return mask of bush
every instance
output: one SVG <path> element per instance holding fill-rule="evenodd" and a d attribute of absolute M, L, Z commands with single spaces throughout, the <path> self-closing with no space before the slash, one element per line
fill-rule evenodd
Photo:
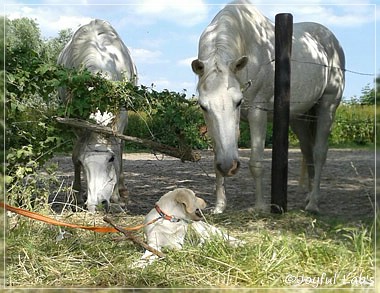
<path fill-rule="evenodd" d="M 370 145 L 374 143 L 375 117 L 375 110 L 374 106 L 354 105 L 348 105 L 342 104 L 337 110 L 335 121 L 333 125 L 333 129 L 330 138 L 330 144 L 333 145 L 360 145 L 358 146 Z"/>
<path fill-rule="evenodd" d="M 53 155 L 53 151 L 61 150 L 65 151 L 70 144 L 72 136 L 58 127 L 52 122 L 52 116 L 57 114 L 57 104 L 56 86 L 58 81 L 56 76 L 57 68 L 53 65 L 46 64 L 37 53 L 28 53 L 29 63 L 20 64 L 21 58 L 17 58 L 12 51 L 7 56 L 7 70 L 6 79 L 7 83 L 6 108 L 7 127 L 5 132 L 6 136 L 7 182 L 8 184 L 20 179 L 29 174 L 33 173 L 36 169 Z"/>
<path fill-rule="evenodd" d="M 354 104 L 352 105 L 343 104 L 337 109 L 335 120 L 333 124 L 332 132 L 329 138 L 329 142 L 331 146 L 346 146 L 355 145 L 360 146 L 373 145 L 375 136 L 374 134 L 375 128 L 375 116 L 374 114 L 375 110 L 374 106 Z M 247 122 L 243 121 L 240 124 L 240 130 L 239 147 L 246 148 L 250 148 L 250 139 L 249 126 Z M 267 132 L 265 146 L 268 147 L 272 147 L 272 139 L 273 125 L 271 121 L 268 121 Z M 298 147 L 299 143 L 298 139 L 291 129 L 289 131 L 289 146 Z"/>
<path fill-rule="evenodd" d="M 143 86 L 134 93 L 132 104 L 129 108 L 136 112 L 129 115 L 129 121 L 127 131 L 129 135 L 138 137 L 151 139 L 170 146 L 181 148 L 203 149 L 208 147 L 209 141 L 200 134 L 200 129 L 204 124 L 203 116 L 195 100 L 187 99 L 184 93 L 171 92 L 167 90 L 160 92 Z"/>

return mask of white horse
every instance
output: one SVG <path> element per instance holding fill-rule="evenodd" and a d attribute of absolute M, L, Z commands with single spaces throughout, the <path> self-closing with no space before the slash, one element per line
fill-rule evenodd
<path fill-rule="evenodd" d="M 199 78 L 197 89 L 199 93 L 199 104 L 203 111 L 208 130 L 213 140 L 215 154 L 216 188 L 216 202 L 215 213 L 222 213 L 227 205 L 224 186 L 224 177 L 236 174 L 239 168 L 238 145 L 240 115 L 248 120 L 250 126 L 251 152 L 249 166 L 256 185 L 256 207 L 260 209 L 264 207 L 262 179 L 264 174 L 262 165 L 267 119 L 273 108 L 274 82 L 274 24 L 247 1 L 242 0 L 233 2 L 220 11 L 200 36 L 198 59 L 192 62 L 192 68 Z M 307 22 L 294 24 L 293 33 L 291 72 L 290 124 L 300 141 L 301 150 L 307 166 L 309 185 L 306 210 L 317 212 L 320 195 L 320 181 L 322 169 L 325 162 L 328 148 L 328 137 L 330 133 L 336 109 L 340 102 L 344 87 L 344 74 L 345 60 L 344 53 L 333 33 L 320 24 Z"/>
<path fill-rule="evenodd" d="M 83 166 L 87 183 L 87 199 L 86 203 L 88 211 L 93 212 L 98 204 L 104 204 L 108 211 L 110 200 L 119 203 L 119 191 L 125 190 L 122 163 L 122 157 L 124 142 L 116 137 L 105 136 L 88 130 L 74 130 L 77 137 L 72 156 L 75 170 L 75 177 L 73 185 L 73 189 L 77 191 L 77 202 L 82 205 L 84 201 L 81 190 L 81 170 Z M 78 29 L 58 57 L 58 63 L 68 68 L 78 68 L 83 66 L 94 74 L 100 72 L 109 80 L 128 80 L 136 84 L 137 80 L 137 72 L 129 51 L 115 30 L 108 22 L 96 19 Z M 90 115 L 100 124 L 112 127 L 115 132 L 123 133 L 128 121 L 126 108 L 121 108 L 118 113 L 107 113 L 103 115 L 99 112 Z M 59 88 L 59 95 L 64 102 L 67 98 L 65 88 Z"/>

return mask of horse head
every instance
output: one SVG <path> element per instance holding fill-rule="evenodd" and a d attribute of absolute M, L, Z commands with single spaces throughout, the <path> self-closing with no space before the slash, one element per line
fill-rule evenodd
<path fill-rule="evenodd" d="M 192 62 L 192 70 L 199 76 L 198 88 L 199 98 L 198 102 L 203 112 L 208 130 L 213 142 L 215 154 L 215 167 L 217 171 L 221 173 L 223 177 L 235 175 L 240 167 L 238 152 L 239 124 L 240 118 L 240 107 L 243 101 L 243 95 L 240 84 L 237 78 L 236 74 L 247 65 L 248 58 L 244 56 L 228 62 L 216 58 L 212 58 L 202 61 L 197 59 Z"/>
<path fill-rule="evenodd" d="M 81 130 L 75 147 L 73 153 L 73 159 L 74 163 L 82 167 L 83 169 L 87 184 L 87 198 L 86 205 L 89 212 L 95 212 L 97 205 L 102 203 L 107 211 L 111 201 L 117 203 L 119 200 L 119 188 L 122 184 L 120 176 L 122 172 L 122 154 L 123 144 L 120 139 L 113 136 L 107 136 L 88 130 Z M 104 113 L 102 116 L 99 111 L 91 116 L 98 124 L 102 124 L 108 126 L 105 121 L 113 120 L 117 122 L 112 127 L 115 132 L 122 133 L 127 122 L 127 114 L 125 110 L 121 110 L 115 118 L 109 113 Z M 107 120 L 101 120 L 106 116 Z"/>

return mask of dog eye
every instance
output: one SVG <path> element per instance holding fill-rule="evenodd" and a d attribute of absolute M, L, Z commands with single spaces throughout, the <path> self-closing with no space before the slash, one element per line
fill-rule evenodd
<path fill-rule="evenodd" d="M 110 161 L 110 163 L 114 161 L 115 157 L 113 155 L 108 161 L 109 163 Z"/>

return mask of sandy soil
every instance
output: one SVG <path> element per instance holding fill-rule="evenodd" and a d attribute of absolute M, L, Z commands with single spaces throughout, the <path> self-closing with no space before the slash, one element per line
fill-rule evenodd
<path fill-rule="evenodd" d="M 213 193 L 215 177 L 213 169 L 213 151 L 203 151 L 201 160 L 196 163 L 187 162 L 183 163 L 178 159 L 166 156 L 144 153 L 124 154 L 124 171 L 129 194 L 127 202 L 127 213 L 133 215 L 144 215 L 153 207 L 155 202 L 165 193 L 177 187 L 186 187 L 192 189 L 207 201 L 211 207 L 215 204 L 215 197 Z M 340 218 L 350 221 L 357 221 L 366 220 L 374 215 L 375 193 L 375 156 L 374 151 L 362 150 L 339 150 L 331 149 L 323 172 L 321 188 L 322 200 L 320 206 L 321 214 L 329 217 Z M 237 210 L 244 210 L 254 206 L 254 185 L 248 168 L 249 150 L 240 150 L 240 157 L 242 162 L 240 171 L 236 176 L 226 179 L 226 188 L 228 203 L 226 212 Z M 288 210 L 304 210 L 306 193 L 298 187 L 298 180 L 300 172 L 301 155 L 299 150 L 291 149 L 289 153 L 288 196 Z M 70 156 L 57 156 L 52 160 L 59 165 L 58 173 L 59 179 L 69 187 L 73 178 L 73 167 Z M 271 156 L 271 150 L 265 150 L 264 165 L 266 170 L 264 182 L 266 203 L 270 204 Z"/>

